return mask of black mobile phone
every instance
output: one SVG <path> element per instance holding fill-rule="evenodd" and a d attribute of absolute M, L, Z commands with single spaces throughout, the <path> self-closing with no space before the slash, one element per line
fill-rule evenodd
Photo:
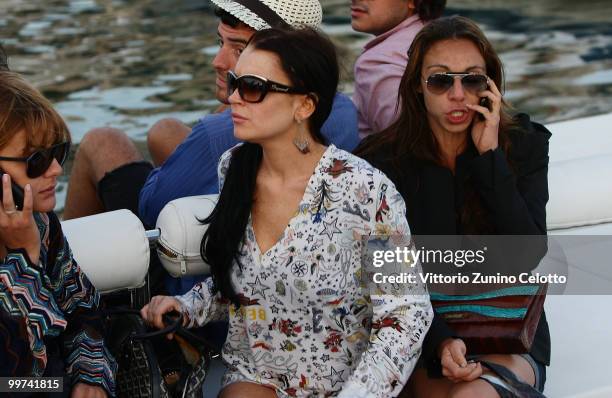
<path fill-rule="evenodd" d="M 487 97 L 482 97 L 479 102 L 479 105 L 485 107 L 490 110 L 491 110 L 490 101 Z M 479 120 L 483 121 L 485 120 L 485 116 L 481 113 L 478 113 Z"/>
<path fill-rule="evenodd" d="M 24 196 L 24 192 L 22 188 L 18 185 L 11 179 L 11 184 L 13 200 L 15 204 L 17 210 L 21 210 L 23 208 Z M 4 188 L 0 187 L 0 201 L 3 201 L 3 189 Z M 3 177 L 4 173 L 2 173 Z"/>

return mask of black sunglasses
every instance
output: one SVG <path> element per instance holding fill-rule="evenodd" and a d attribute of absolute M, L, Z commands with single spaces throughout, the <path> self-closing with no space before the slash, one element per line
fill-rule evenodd
<path fill-rule="evenodd" d="M 227 76 L 227 96 L 231 96 L 237 89 L 240 96 L 245 102 L 256 103 L 262 102 L 268 93 L 269 92 L 274 92 L 290 94 L 307 94 L 306 90 L 296 88 L 272 81 L 260 76 L 248 74 L 239 77 L 232 71 L 228 71 Z"/>
<path fill-rule="evenodd" d="M 26 173 L 29 178 L 36 178 L 44 174 L 51 165 L 54 159 L 57 160 L 60 165 L 63 165 L 68 155 L 70 148 L 70 142 L 63 142 L 44 149 L 38 150 L 27 157 L 4 157 L 0 156 L 0 160 L 7 161 L 15 161 L 26 162 Z"/>
<path fill-rule="evenodd" d="M 457 77 L 461 78 L 461 83 L 464 90 L 474 93 L 477 93 L 486 90 L 488 86 L 488 77 L 482 74 L 447 72 L 445 73 L 436 73 L 431 75 L 425 80 L 428 90 L 434 94 L 442 94 L 449 90 L 454 84 L 454 79 Z"/>

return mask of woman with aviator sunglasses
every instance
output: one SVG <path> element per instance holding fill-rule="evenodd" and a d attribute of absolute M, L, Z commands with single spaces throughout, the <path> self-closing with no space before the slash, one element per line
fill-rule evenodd
<path fill-rule="evenodd" d="M 229 319 L 229 332 L 223 348 L 223 358 L 228 367 L 220 397 L 243 397 L 336 396 L 346 398 L 397 396 L 416 364 L 423 337 L 429 326 L 432 312 L 428 294 L 407 294 L 387 295 L 361 287 L 361 236 L 376 234 L 382 239 L 395 235 L 409 235 L 403 202 L 392 183 L 381 173 L 362 160 L 331 145 L 326 146 L 319 130 L 331 110 L 339 75 L 335 49 L 330 40 L 310 29 L 291 31 L 269 29 L 255 33 L 228 79 L 229 93 L 235 136 L 244 143 L 225 153 L 219 164 L 220 195 L 216 207 L 204 223 L 209 224 L 202 242 L 202 256 L 211 267 L 212 277 L 182 296 L 170 297 L 156 296 L 141 311 L 144 319 L 160 328 L 163 313 L 173 310 L 183 312 L 189 326 L 201 325 L 214 319 Z"/>
<path fill-rule="evenodd" d="M 114 394 L 114 381 L 115 361 L 105 347 L 102 335 L 103 321 L 98 309 L 99 295 L 74 260 L 57 217 L 53 212 L 56 203 L 55 188 L 70 147 L 70 136 L 65 123 L 44 97 L 17 74 L 7 71 L 0 71 L 0 173 L 2 177 L 0 212 L 0 377 L 65 377 L 64 396 L 81 397 L 103 397 Z"/>
<path fill-rule="evenodd" d="M 500 91 L 503 81 L 502 64 L 490 43 L 475 23 L 463 17 L 449 17 L 430 22 L 417 35 L 409 51 L 409 60 L 399 90 L 401 112 L 398 120 L 386 130 L 362 142 L 355 152 L 386 173 L 395 184 L 406 201 L 408 222 L 414 235 L 543 235 L 547 234 L 545 206 L 548 199 L 547 181 L 549 132 L 523 113 L 512 117 Z M 464 343 L 437 315 L 425 342 L 422 366 L 411 377 L 412 397 L 492 397 L 539 396 L 545 382 L 545 368 L 550 362 L 550 340 L 547 322 L 542 313 L 531 352 L 521 355 L 486 355 L 469 362 L 465 358 L 470 355 Z M 501 365 L 511 372 L 509 377 L 490 374 L 477 360 L 482 360 Z M 530 260 L 529 264 L 517 263 L 512 266 L 522 270 L 533 265 Z"/>

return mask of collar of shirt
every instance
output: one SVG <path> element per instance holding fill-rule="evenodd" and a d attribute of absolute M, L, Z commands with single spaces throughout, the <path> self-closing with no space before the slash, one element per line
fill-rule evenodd
<path fill-rule="evenodd" d="M 365 51 L 373 47 L 382 42 L 397 32 L 402 30 L 414 24 L 422 22 L 421 21 L 419 16 L 420 15 L 416 14 L 406 19 L 396 26 L 388 31 L 377 36 L 368 42 L 364 47 L 364 51 Z"/>

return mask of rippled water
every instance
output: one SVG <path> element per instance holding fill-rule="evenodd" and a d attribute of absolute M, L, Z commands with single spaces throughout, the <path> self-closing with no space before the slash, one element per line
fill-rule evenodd
<path fill-rule="evenodd" d="M 190 124 L 217 106 L 212 90 L 214 76 L 209 63 L 216 50 L 215 37 L 216 20 L 205 0 L 0 0 L 0 40 L 9 52 L 11 68 L 25 74 L 52 99 L 68 122 L 76 143 L 92 127 L 110 125 L 126 130 L 136 141 L 143 141 L 148 128 L 159 118 L 172 115 Z M 506 95 L 516 108 L 531 113 L 536 119 L 547 122 L 612 111 L 612 0 L 577 1 L 573 0 L 452 0 L 446 14 L 463 14 L 477 21 L 493 41 L 505 64 L 507 74 Z M 341 47 L 344 67 L 343 90 L 352 91 L 352 63 L 369 36 L 352 32 L 348 15 L 349 0 L 323 0 L 326 30 Z"/>

